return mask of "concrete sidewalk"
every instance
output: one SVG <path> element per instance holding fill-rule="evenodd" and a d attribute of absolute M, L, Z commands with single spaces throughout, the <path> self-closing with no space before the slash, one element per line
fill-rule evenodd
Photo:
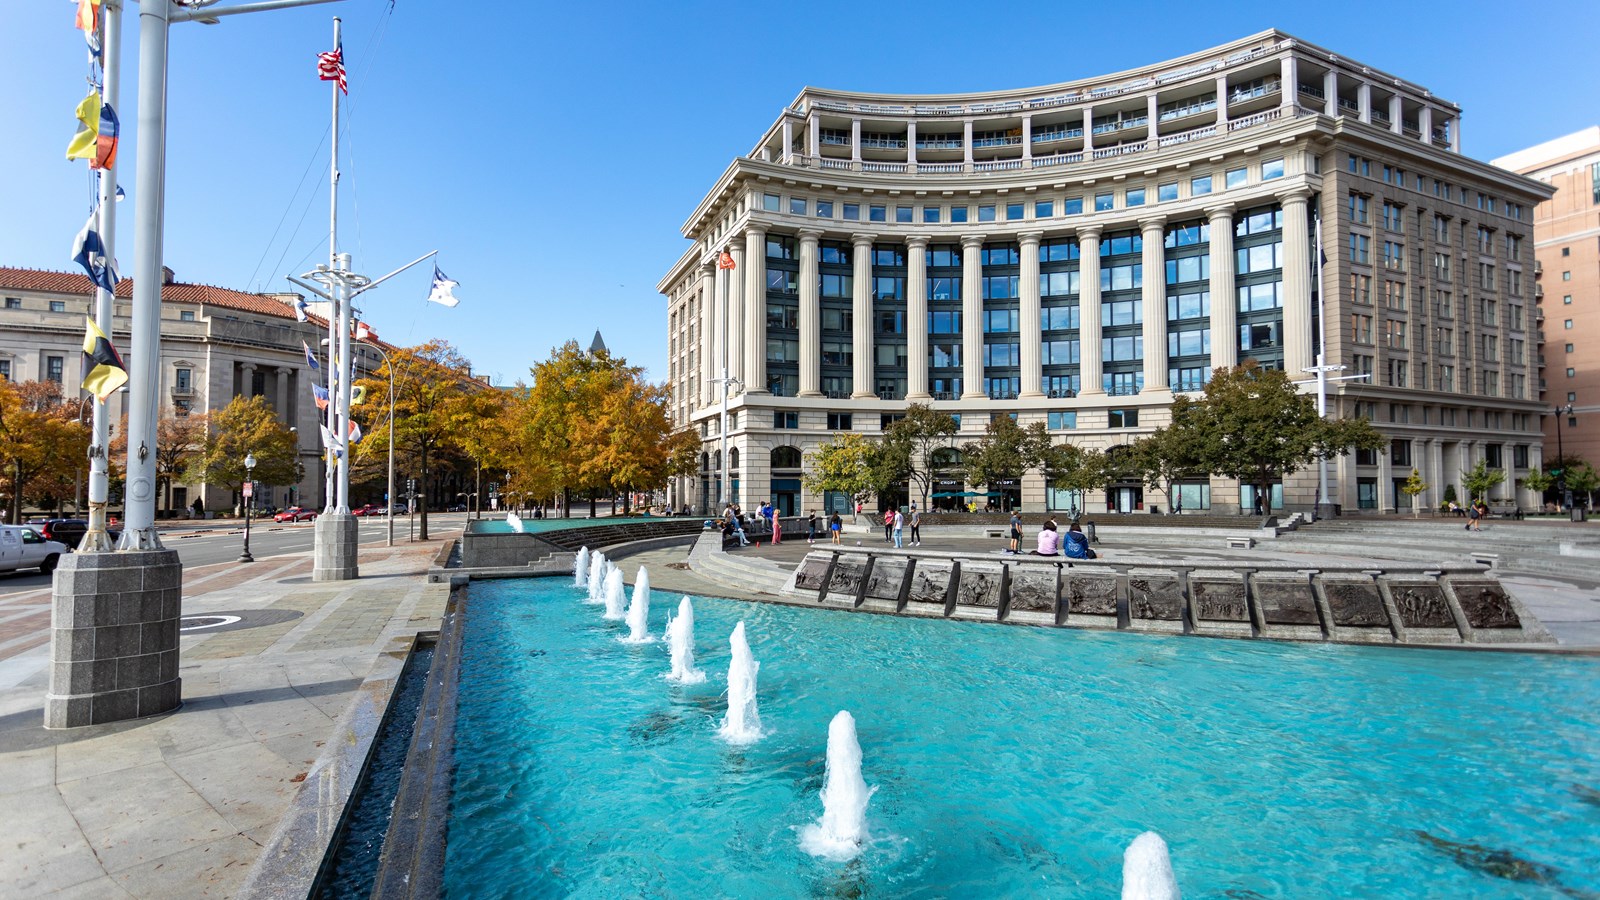
<path fill-rule="evenodd" d="M 396 654 L 416 632 L 436 630 L 448 598 L 448 584 L 426 584 L 426 567 L 453 531 L 442 538 L 393 548 L 362 547 L 360 580 L 343 583 L 313 583 L 309 552 L 185 570 L 183 615 L 220 617 L 188 622 L 180 646 L 183 707 L 167 716 L 67 731 L 45 731 L 42 710 L 47 685 L 50 599 L 45 591 L 9 596 L 0 605 L 0 799 L 7 811 L 0 824 L 0 895 L 8 897 L 217 897 L 234 896 L 307 775 L 336 734 L 336 724 L 369 675 L 398 669 Z"/>

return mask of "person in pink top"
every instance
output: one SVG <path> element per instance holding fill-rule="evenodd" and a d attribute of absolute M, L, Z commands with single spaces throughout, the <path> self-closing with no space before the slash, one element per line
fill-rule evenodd
<path fill-rule="evenodd" d="M 1032 555 L 1049 556 L 1058 556 L 1059 535 L 1053 523 L 1047 521 L 1039 533 L 1037 541 L 1037 548 Z"/>

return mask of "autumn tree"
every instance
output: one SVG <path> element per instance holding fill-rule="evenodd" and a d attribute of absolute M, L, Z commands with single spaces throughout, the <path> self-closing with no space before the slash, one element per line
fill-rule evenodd
<path fill-rule="evenodd" d="M 1004 479 L 1020 479 L 1027 470 L 1039 467 L 1050 444 L 1050 438 L 1044 422 L 1037 422 L 1027 428 L 1021 427 L 1010 415 L 993 415 L 982 439 L 963 445 L 963 456 L 969 481 L 992 488 Z"/>
<path fill-rule="evenodd" d="M 426 493 L 430 483 L 430 468 L 443 452 L 460 448 L 462 436 L 474 426 L 473 397 L 488 388 L 470 377 L 470 362 L 446 341 L 436 339 L 416 347 L 390 349 L 387 361 L 369 378 L 358 380 L 370 396 L 388 396 L 391 365 L 394 379 L 394 441 L 397 452 L 405 452 L 418 468 L 418 482 Z M 364 451 L 386 455 L 388 444 L 387 409 L 383 410 L 383 428 L 372 427 L 362 442 Z M 421 509 L 419 539 L 428 540 L 428 499 L 425 493 Z M 368 409 L 376 409 L 376 404 L 362 404 Z"/>
<path fill-rule="evenodd" d="M 53 506 L 69 491 L 79 469 L 85 469 L 90 428 L 79 420 L 81 403 L 62 400 L 59 385 L 52 382 L 25 382 L 14 384 L 0 380 L 0 464 L 9 502 L 9 521 L 19 523 L 24 502 L 45 502 Z"/>
<path fill-rule="evenodd" d="M 303 467 L 298 460 L 298 448 L 295 433 L 281 421 L 266 398 L 260 395 L 251 397 L 235 396 L 227 406 L 208 417 L 206 433 L 198 450 L 192 453 L 187 469 L 187 480 L 226 487 L 231 492 L 239 492 L 248 478 L 270 485 L 296 485 L 303 477 Z M 247 476 L 246 455 L 254 455 L 256 464 Z"/>
<path fill-rule="evenodd" d="M 171 407 L 163 410 L 157 422 L 157 446 L 154 454 L 158 492 L 164 497 L 164 508 L 169 515 L 172 511 L 172 493 L 174 484 L 185 478 L 196 455 L 203 452 L 208 431 L 208 416 L 203 413 L 191 413 L 180 416 Z M 110 442 L 111 458 L 125 458 L 127 447 L 127 416 L 123 417 Z"/>
<path fill-rule="evenodd" d="M 1176 483 L 1182 479 L 1206 475 L 1206 468 L 1200 453 L 1200 447 L 1190 439 L 1191 431 L 1185 426 L 1167 426 L 1143 437 L 1133 444 L 1129 464 L 1137 473 L 1140 481 L 1157 486 L 1166 496 L 1169 508 L 1175 512 L 1179 511 L 1176 495 Z M 1175 415 L 1190 415 L 1196 407 L 1188 403 L 1181 412 L 1175 409 Z"/>
<path fill-rule="evenodd" d="M 1400 490 L 1408 496 L 1411 500 L 1414 517 L 1421 515 L 1417 504 L 1416 498 L 1431 486 L 1423 480 L 1418 469 L 1413 468 L 1407 480 L 1401 485 Z"/>
<path fill-rule="evenodd" d="M 1377 450 L 1388 442 L 1366 419 L 1327 420 L 1318 415 L 1313 397 L 1300 393 L 1283 370 L 1265 369 L 1252 359 L 1237 367 L 1216 369 L 1200 400 L 1182 394 L 1172 404 L 1172 430 L 1195 450 L 1206 471 L 1255 486 L 1258 497 L 1270 497 L 1270 486 L 1319 459 L 1341 456 L 1353 448 Z"/>

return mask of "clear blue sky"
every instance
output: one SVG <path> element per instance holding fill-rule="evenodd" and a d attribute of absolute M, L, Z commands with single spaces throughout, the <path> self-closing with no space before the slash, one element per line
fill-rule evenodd
<path fill-rule="evenodd" d="M 384 338 L 401 344 L 446 337 L 485 371 L 512 382 L 569 336 L 586 344 L 597 327 L 615 351 L 665 377 L 665 305 L 653 286 L 687 246 L 677 229 L 732 158 L 748 150 L 804 84 L 889 92 L 971 91 L 1046 84 L 1154 63 L 1274 27 L 1423 85 L 1464 107 L 1464 152 L 1484 160 L 1600 122 L 1599 4 L 1592 2 L 1504 3 L 1178 4 L 1057 4 L 889 3 L 568 5 L 394 0 L 348 0 L 344 3 L 232 17 L 215 26 L 179 24 L 172 33 L 166 261 L 180 279 L 244 289 L 284 289 L 283 276 L 326 259 L 328 87 L 314 77 L 314 54 L 329 47 L 332 15 L 342 16 L 351 82 L 351 136 L 343 172 L 341 248 L 353 253 L 357 270 L 376 277 L 435 247 L 463 302 L 454 311 L 423 302 L 431 272 L 425 263 L 366 296 L 366 317 Z M 0 144 L 0 265 L 70 269 L 70 243 L 88 213 L 86 165 L 63 160 L 84 86 L 84 51 L 68 0 L 6 0 L 1 16 L 0 95 L 6 128 Z M 125 134 L 119 181 L 134 194 L 137 5 L 129 5 L 124 76 Z M 132 264 L 132 202 L 123 203 L 118 258 Z"/>

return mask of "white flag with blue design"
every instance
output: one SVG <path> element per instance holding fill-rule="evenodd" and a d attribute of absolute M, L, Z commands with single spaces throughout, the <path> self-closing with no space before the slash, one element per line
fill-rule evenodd
<path fill-rule="evenodd" d="M 458 282 L 450 279 L 442 273 L 436 264 L 431 290 L 427 300 L 452 308 L 458 305 L 459 301 L 453 294 L 454 287 L 458 286 Z"/>

